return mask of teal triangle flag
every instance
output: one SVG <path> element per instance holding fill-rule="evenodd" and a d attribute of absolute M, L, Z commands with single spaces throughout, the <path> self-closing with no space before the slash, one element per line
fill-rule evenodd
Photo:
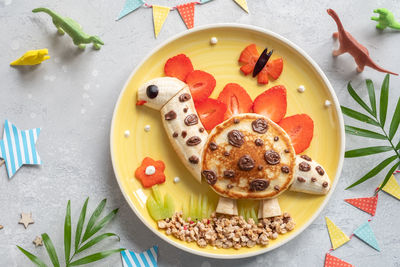
<path fill-rule="evenodd" d="M 200 0 L 201 5 L 202 4 L 206 3 L 210 1 L 213 1 L 211 0 Z"/>
<path fill-rule="evenodd" d="M 374 234 L 370 225 L 368 221 L 367 221 L 356 229 L 354 232 L 355 235 L 363 241 L 378 251 L 380 251 L 380 249 Z"/>
<path fill-rule="evenodd" d="M 121 10 L 119 15 L 117 19 L 118 20 L 132 12 L 140 7 L 144 4 L 144 1 L 142 0 L 126 0 L 125 4 L 122 10 Z"/>

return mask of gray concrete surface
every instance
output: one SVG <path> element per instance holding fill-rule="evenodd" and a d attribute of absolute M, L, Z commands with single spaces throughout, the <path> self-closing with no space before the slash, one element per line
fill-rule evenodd
<path fill-rule="evenodd" d="M 121 242 L 106 241 L 107 246 L 123 246 L 140 252 L 154 244 L 159 244 L 159 265 L 165 266 L 323 266 L 324 254 L 331 247 L 324 220 L 326 214 L 348 234 L 367 219 L 368 215 L 345 204 L 344 198 L 369 196 L 383 177 L 379 176 L 352 190 L 343 189 L 380 159 L 381 155 L 345 160 L 340 182 L 329 203 L 312 225 L 293 241 L 269 253 L 255 257 L 234 261 L 203 258 L 183 252 L 156 237 L 136 217 L 123 198 L 114 176 L 109 155 L 109 132 L 112 113 L 118 96 L 130 72 L 151 49 L 173 35 L 186 30 L 177 12 L 171 12 L 158 39 L 154 39 L 151 9 L 141 9 L 118 22 L 114 20 L 125 1 L 87 0 L 49 1 L 0 0 L 0 127 L 7 118 L 23 129 L 39 127 L 43 129 L 37 145 L 44 164 L 40 167 L 24 167 L 9 181 L 4 166 L 0 170 L 0 224 L 5 227 L 0 232 L 0 266 L 31 266 L 30 262 L 18 251 L 15 245 L 20 245 L 48 260 L 44 247 L 34 248 L 32 241 L 41 232 L 49 232 L 62 258 L 63 252 L 63 221 L 67 200 L 71 198 L 73 217 L 77 217 L 84 199 L 90 195 L 90 211 L 103 198 L 108 198 L 108 209 L 120 207 L 119 214 L 106 230 L 121 235 Z M 330 37 L 336 26 L 325 11 L 329 6 L 338 12 L 346 28 L 366 47 L 378 64 L 400 73 L 400 32 L 387 31 L 380 33 L 369 18 L 374 8 L 387 7 L 400 17 L 400 7 L 397 1 L 326 1 L 306 1 L 248 0 L 250 15 L 246 14 L 231 0 L 215 0 L 206 5 L 197 7 L 195 25 L 205 25 L 211 23 L 235 22 L 260 26 L 282 35 L 299 45 L 319 64 L 330 80 L 342 105 L 356 107 L 345 89 L 349 80 L 365 99 L 364 79 L 371 78 L 379 87 L 385 75 L 367 68 L 362 74 L 355 73 L 355 64 L 348 54 L 334 60 L 331 55 L 332 48 L 337 46 Z M 400 202 L 389 195 L 381 194 L 376 217 L 371 224 L 382 250 L 377 252 L 356 238 L 332 254 L 358 266 L 400 266 L 400 245 L 399 224 Z M 68 37 L 58 37 L 48 17 L 31 14 L 31 10 L 39 6 L 47 6 L 78 20 L 87 32 L 99 34 L 106 44 L 99 52 L 88 49 L 82 53 L 73 45 Z M 38 67 L 19 69 L 11 68 L 8 64 L 28 49 L 49 48 L 52 59 Z M 395 101 L 400 95 L 400 79 L 392 76 L 391 83 L 389 115 L 394 109 Z M 377 141 L 347 136 L 347 149 L 377 144 Z M 17 223 L 21 211 L 32 212 L 35 223 L 26 230 Z M 120 257 L 116 255 L 91 266 L 121 266 Z M 153 0 L 149 3 L 172 5 L 180 1 Z"/>

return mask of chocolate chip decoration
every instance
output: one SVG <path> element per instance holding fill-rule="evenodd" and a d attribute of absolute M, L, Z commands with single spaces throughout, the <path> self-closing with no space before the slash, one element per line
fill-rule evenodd
<path fill-rule="evenodd" d="M 234 124 L 236 124 L 240 123 L 240 120 L 236 118 L 233 120 Z"/>
<path fill-rule="evenodd" d="M 322 176 L 326 173 L 325 172 L 322 168 L 321 166 L 317 166 L 315 169 L 318 173 L 318 174 Z"/>
<path fill-rule="evenodd" d="M 277 185 L 275 185 L 274 188 L 277 192 L 278 191 L 280 190 L 280 187 Z"/>
<path fill-rule="evenodd" d="M 272 150 L 269 150 L 265 152 L 264 157 L 267 163 L 271 165 L 275 165 L 279 163 L 280 163 L 280 155 L 276 152 Z"/>
<path fill-rule="evenodd" d="M 172 136 L 175 138 L 178 137 L 179 134 L 176 132 L 174 132 Z"/>
<path fill-rule="evenodd" d="M 171 111 L 167 112 L 169 113 L 166 113 L 164 117 L 166 118 L 164 119 L 169 121 L 170 120 L 176 119 L 177 115 L 172 109 Z"/>
<path fill-rule="evenodd" d="M 328 182 L 324 181 L 326 182 L 323 182 L 322 186 L 325 188 L 328 187 Z"/>
<path fill-rule="evenodd" d="M 199 132 L 202 133 L 206 130 L 202 127 L 200 129 L 199 127 Z"/>
<path fill-rule="evenodd" d="M 279 141 L 279 137 L 277 136 L 275 136 L 274 139 L 275 142 Z"/>
<path fill-rule="evenodd" d="M 307 160 L 308 161 L 312 161 L 312 160 L 309 156 L 305 155 L 303 155 L 299 156 L 303 159 Z"/>
<path fill-rule="evenodd" d="M 263 146 L 264 143 L 262 139 L 256 138 L 258 139 L 254 139 L 256 140 L 254 141 L 256 146 Z"/>
<path fill-rule="evenodd" d="M 308 165 L 308 163 L 304 161 L 305 162 L 301 162 L 299 165 L 299 170 L 305 172 L 306 172 L 310 171 L 311 167 L 309 163 Z"/>
<path fill-rule="evenodd" d="M 184 113 L 187 113 L 188 109 L 186 106 L 185 108 L 183 108 Z"/>
<path fill-rule="evenodd" d="M 311 178 L 311 182 L 316 182 L 317 180 L 317 178 L 313 177 Z"/>
<path fill-rule="evenodd" d="M 287 174 L 288 172 L 289 174 L 290 170 L 288 166 L 282 166 L 281 169 L 282 172 Z"/>
<path fill-rule="evenodd" d="M 187 93 L 184 93 L 179 96 L 179 101 L 181 102 L 185 102 L 191 99 L 191 95 Z"/>
<path fill-rule="evenodd" d="M 305 182 L 306 180 L 302 177 L 297 177 L 297 180 L 300 182 Z"/>
<path fill-rule="evenodd" d="M 195 146 L 201 143 L 201 138 L 200 138 L 197 136 L 193 136 L 189 138 L 186 142 L 187 145 L 190 146 Z"/>
<path fill-rule="evenodd" d="M 227 189 L 231 189 L 235 186 L 232 184 L 228 184 L 227 187 Z"/>
<path fill-rule="evenodd" d="M 198 118 L 196 114 L 190 114 L 186 116 L 184 120 L 184 123 L 188 126 L 196 125 L 198 122 Z"/>
<path fill-rule="evenodd" d="M 224 156 L 226 156 L 226 157 L 230 156 L 230 152 L 226 151 L 224 152 Z"/>
<path fill-rule="evenodd" d="M 199 162 L 199 158 L 197 156 L 193 155 L 190 157 L 188 158 L 190 159 L 188 159 L 190 163 L 194 164 L 198 164 Z"/>
<path fill-rule="evenodd" d="M 263 170 L 264 167 L 261 165 L 260 165 L 256 168 L 260 171 Z"/>
<path fill-rule="evenodd" d="M 271 183 L 267 180 L 257 179 L 252 181 L 251 180 L 249 187 L 250 191 L 262 191 L 266 189 L 269 185 Z"/>
<path fill-rule="evenodd" d="M 243 155 L 238 161 L 238 166 L 240 170 L 245 171 L 249 171 L 253 169 L 255 164 L 254 160 L 252 159 L 250 155 Z"/>
<path fill-rule="evenodd" d="M 212 151 L 214 151 L 218 149 L 218 145 L 214 142 L 210 142 L 209 145 L 209 149 Z"/>
<path fill-rule="evenodd" d="M 187 134 L 187 132 L 186 131 L 182 131 L 181 134 L 182 138 L 186 138 Z"/>
<path fill-rule="evenodd" d="M 258 133 L 263 134 L 267 132 L 268 128 L 268 124 L 266 120 L 261 118 L 259 118 L 252 122 L 252 127 L 253 131 Z"/>
<path fill-rule="evenodd" d="M 224 174 L 224 177 L 229 178 L 234 178 L 235 176 L 235 172 L 232 170 L 225 170 L 223 174 Z"/>
<path fill-rule="evenodd" d="M 285 153 L 289 153 L 290 151 L 287 149 L 284 150 Z"/>
<path fill-rule="evenodd" d="M 202 173 L 203 177 L 204 177 L 208 184 L 213 185 L 217 182 L 217 177 L 214 171 L 210 170 L 203 170 Z"/>
<path fill-rule="evenodd" d="M 237 130 L 233 130 L 229 132 L 227 136 L 228 136 L 228 140 L 229 144 L 230 144 L 235 147 L 241 147 L 243 145 L 244 141 L 244 137 L 243 133 Z"/>

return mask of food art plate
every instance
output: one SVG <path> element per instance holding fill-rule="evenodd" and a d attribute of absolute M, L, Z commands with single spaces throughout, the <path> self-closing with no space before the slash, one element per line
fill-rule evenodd
<path fill-rule="evenodd" d="M 200 27 L 187 31 L 168 40 L 151 52 L 134 70 L 122 90 L 115 108 L 112 122 L 110 142 L 112 160 L 115 174 L 122 192 L 132 209 L 144 224 L 158 236 L 174 246 L 191 253 L 207 257 L 228 259 L 249 257 L 269 251 L 286 243 L 301 233 L 319 214 L 333 193 L 341 172 L 344 152 L 344 126 L 339 104 L 333 89 L 325 75 L 313 60 L 303 51 L 287 39 L 267 30 L 253 26 L 234 24 L 217 24 Z M 136 108 L 138 86 L 153 78 L 164 76 L 163 70 L 166 59 L 181 53 L 186 54 L 191 60 L 195 68 L 211 73 L 216 78 L 216 88 L 210 97 L 215 98 L 227 83 L 235 82 L 244 87 L 253 99 L 267 89 L 275 85 L 282 84 L 286 86 L 288 106 L 286 116 L 302 113 L 308 114 L 314 120 L 314 136 L 310 147 L 304 152 L 324 166 L 332 181 L 332 187 L 328 195 L 318 196 L 287 191 L 278 198 L 282 210 L 290 213 L 296 224 L 296 229 L 271 241 L 267 247 L 255 246 L 251 248 L 229 249 L 220 249 L 209 246 L 200 249 L 195 242 L 189 243 L 181 241 L 158 230 L 156 222 L 150 217 L 145 205 L 146 198 L 151 194 L 151 189 L 144 189 L 139 181 L 134 176 L 135 169 L 140 165 L 143 158 L 147 156 L 166 162 L 166 182 L 159 187 L 162 194 L 169 192 L 174 198 L 176 210 L 181 210 L 183 203 L 189 200 L 190 195 L 207 194 L 216 204 L 218 197 L 206 182 L 199 184 L 191 175 L 175 153 L 164 130 L 159 112 L 142 106 Z M 240 53 L 250 43 L 255 43 L 259 49 L 267 47 L 274 50 L 274 54 L 284 58 L 284 69 L 279 79 L 262 86 L 257 84 L 257 79 L 242 75 L 239 70 L 238 60 Z M 209 39 L 214 36 L 218 39 L 217 45 L 211 45 Z M 306 89 L 302 94 L 296 90 L 302 84 Z M 180 183 L 173 183 L 174 177 L 180 177 Z M 147 133 L 144 129 L 147 124 L 152 128 Z M 325 106 L 325 100 L 331 101 L 331 106 Z M 130 131 L 130 137 L 125 135 L 126 131 Z"/>

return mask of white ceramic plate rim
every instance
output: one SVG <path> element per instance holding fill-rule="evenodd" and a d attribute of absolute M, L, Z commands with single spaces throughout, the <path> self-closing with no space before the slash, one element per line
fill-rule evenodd
<path fill-rule="evenodd" d="M 193 254 L 210 258 L 225 259 L 237 259 L 255 256 L 270 251 L 283 245 L 299 235 L 317 218 L 333 194 L 341 173 L 344 157 L 345 137 L 343 117 L 337 97 L 329 81 L 326 76 L 314 60 L 299 47 L 287 39 L 275 33 L 257 26 L 248 25 L 233 23 L 223 23 L 219 24 L 215 24 L 199 26 L 194 29 L 188 30 L 174 36 L 168 39 L 151 51 L 135 68 L 126 82 L 123 89 L 120 94 L 117 103 L 115 107 L 111 124 L 110 143 L 110 150 L 114 171 L 120 188 L 126 200 L 139 219 L 154 233 L 168 243 L 180 249 Z M 115 159 L 113 153 L 114 149 L 113 144 L 115 123 L 117 110 L 121 99 L 130 81 L 140 67 L 150 58 L 152 54 L 156 52 L 173 41 L 182 37 L 188 34 L 192 34 L 199 31 L 221 27 L 232 28 L 237 28 L 259 32 L 277 39 L 286 44 L 300 54 L 307 60 L 322 79 L 328 88 L 334 104 L 339 123 L 340 131 L 340 158 L 335 178 L 330 191 L 321 206 L 307 222 L 291 236 L 283 241 L 276 244 L 254 252 L 244 253 L 236 255 L 226 254 L 216 254 L 204 252 L 187 247 L 170 239 L 163 233 L 151 227 L 133 204 L 122 186 L 120 179 L 116 171 Z"/>

